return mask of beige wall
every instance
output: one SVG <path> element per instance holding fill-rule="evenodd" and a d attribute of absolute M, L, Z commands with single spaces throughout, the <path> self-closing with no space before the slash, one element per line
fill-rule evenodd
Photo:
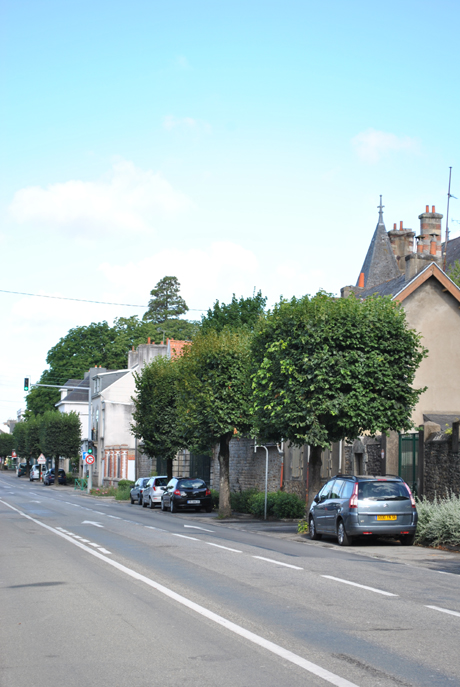
<path fill-rule="evenodd" d="M 428 357 L 423 360 L 417 372 L 414 384 L 416 389 L 427 385 L 428 389 L 422 394 L 413 414 L 413 421 L 418 425 L 423 424 L 423 413 L 445 413 L 460 414 L 460 310 L 458 301 L 449 293 L 443 291 L 443 286 L 432 276 L 421 286 L 402 302 L 409 326 L 422 334 L 422 343 L 429 351 Z"/>

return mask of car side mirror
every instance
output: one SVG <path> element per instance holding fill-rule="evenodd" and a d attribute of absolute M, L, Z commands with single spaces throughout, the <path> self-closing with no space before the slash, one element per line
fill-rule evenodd
<path fill-rule="evenodd" d="M 314 502 L 317 503 L 319 503 L 320 499 L 318 495 L 317 494 L 314 498 Z"/>

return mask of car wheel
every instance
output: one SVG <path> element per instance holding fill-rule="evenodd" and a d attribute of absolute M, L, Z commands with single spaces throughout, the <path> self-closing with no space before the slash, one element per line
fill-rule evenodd
<path fill-rule="evenodd" d="M 402 535 L 399 537 L 401 545 L 404 546 L 412 546 L 414 542 L 415 538 L 415 533 L 414 533 L 406 535 Z"/>
<path fill-rule="evenodd" d="M 143 500 L 141 496 L 139 496 L 138 502 L 138 506 L 139 505 L 141 506 L 143 502 Z"/>
<path fill-rule="evenodd" d="M 134 504 L 134 500 L 132 496 L 131 495 L 130 500 L 131 504 Z"/>
<path fill-rule="evenodd" d="M 170 511 L 171 513 L 175 513 L 177 510 L 177 508 L 175 507 L 173 499 L 171 497 L 170 502 Z"/>
<path fill-rule="evenodd" d="M 150 497 L 149 507 L 150 509 L 154 509 L 155 505 L 154 503 L 151 499 Z"/>
<path fill-rule="evenodd" d="M 163 499 L 162 498 L 160 505 L 160 507 L 161 511 L 165 511 L 166 510 L 165 507 Z"/>
<path fill-rule="evenodd" d="M 313 540 L 320 540 L 323 536 L 317 532 L 316 529 L 314 520 L 312 516 L 309 519 L 309 527 L 310 539 Z"/>
<path fill-rule="evenodd" d="M 142 502 L 142 506 L 143 508 L 147 508 L 148 505 L 146 501 L 143 498 Z"/>
<path fill-rule="evenodd" d="M 337 527 L 337 537 L 339 546 L 347 546 L 351 545 L 352 541 L 352 538 L 348 536 L 345 529 L 344 524 L 342 520 L 340 520 Z"/>

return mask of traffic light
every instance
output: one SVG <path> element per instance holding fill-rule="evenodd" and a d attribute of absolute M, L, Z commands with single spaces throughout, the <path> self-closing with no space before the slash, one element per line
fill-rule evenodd
<path fill-rule="evenodd" d="M 24 377 L 24 391 L 28 392 L 29 391 L 30 383 L 30 379 L 26 377 L 25 379 Z"/>
<path fill-rule="evenodd" d="M 87 453 L 91 455 L 93 454 L 93 449 L 94 445 L 92 441 L 88 441 L 88 444 Z"/>

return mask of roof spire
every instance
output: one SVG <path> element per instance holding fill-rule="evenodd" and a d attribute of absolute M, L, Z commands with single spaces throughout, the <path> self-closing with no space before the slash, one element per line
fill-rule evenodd
<path fill-rule="evenodd" d="M 382 203 L 382 195 L 380 195 L 380 202 L 379 206 L 377 206 L 379 210 L 379 224 L 384 224 L 383 217 L 383 208 L 385 207 Z"/>

